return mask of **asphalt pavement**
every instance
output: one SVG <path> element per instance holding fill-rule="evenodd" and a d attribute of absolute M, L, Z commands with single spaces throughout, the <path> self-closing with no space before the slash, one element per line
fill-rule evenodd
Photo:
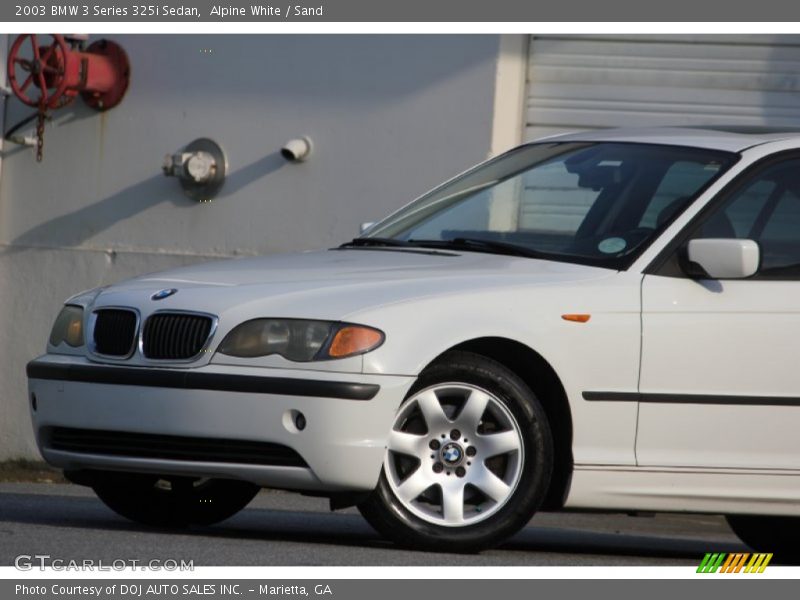
<path fill-rule="evenodd" d="M 544 513 L 537 515 L 525 529 L 496 549 L 468 555 L 416 552 L 397 548 L 376 534 L 354 509 L 330 512 L 325 500 L 281 492 L 263 491 L 243 512 L 216 526 L 177 531 L 149 529 L 129 522 L 110 511 L 86 488 L 69 484 L 0 483 L 0 565 L 13 565 L 16 556 L 43 554 L 66 561 L 101 560 L 106 564 L 119 559 L 146 561 L 154 559 L 192 560 L 195 566 L 364 565 L 544 565 L 553 566 L 592 565 L 697 565 L 707 551 L 737 552 L 748 551 L 730 531 L 721 516 L 673 515 L 630 516 L 615 514 Z"/>

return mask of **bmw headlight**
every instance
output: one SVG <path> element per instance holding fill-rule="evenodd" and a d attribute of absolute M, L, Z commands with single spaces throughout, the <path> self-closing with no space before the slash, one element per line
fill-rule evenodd
<path fill-rule="evenodd" d="M 76 348 L 84 345 L 83 322 L 83 308 L 72 305 L 65 305 L 57 317 L 50 334 L 49 342 L 51 346 L 56 347 L 65 342 L 70 346 Z"/>
<path fill-rule="evenodd" d="M 375 349 L 383 343 L 385 337 L 382 332 L 374 328 L 353 324 L 313 320 L 287 319 L 255 319 L 241 324 L 233 329 L 220 344 L 217 352 L 236 357 L 255 357 L 277 354 L 291 361 L 304 362 L 342 358 L 365 353 Z"/>

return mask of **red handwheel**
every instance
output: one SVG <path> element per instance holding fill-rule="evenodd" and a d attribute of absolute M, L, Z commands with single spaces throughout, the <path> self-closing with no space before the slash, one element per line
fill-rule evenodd
<path fill-rule="evenodd" d="M 24 103 L 42 110 L 58 108 L 67 88 L 67 63 L 69 52 L 67 44 L 63 36 L 58 34 L 39 36 L 35 34 L 26 34 L 17 37 L 11 48 L 8 59 L 7 71 L 11 87 L 15 95 Z M 50 37 L 53 41 L 48 45 L 40 45 L 39 37 Z M 33 49 L 26 58 L 22 54 L 27 41 Z M 38 91 L 38 95 L 33 91 L 32 84 Z"/>

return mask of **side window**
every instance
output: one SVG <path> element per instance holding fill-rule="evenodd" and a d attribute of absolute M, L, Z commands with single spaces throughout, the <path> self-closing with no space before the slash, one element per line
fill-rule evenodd
<path fill-rule="evenodd" d="M 735 194 L 703 224 L 698 234 L 692 237 L 701 238 L 728 238 L 751 239 L 758 217 L 763 213 L 769 199 L 775 191 L 776 183 L 768 179 L 756 179 Z"/>
<path fill-rule="evenodd" d="M 800 160 L 791 160 L 768 167 L 753 177 L 751 181 L 731 196 L 708 218 L 701 225 L 693 238 L 725 238 L 752 239 L 760 243 L 762 263 L 758 278 L 800 278 Z"/>
<path fill-rule="evenodd" d="M 767 276 L 784 274 L 796 276 L 800 275 L 800 198 L 796 191 L 787 190 L 778 196 L 774 207 L 765 222 L 763 228 L 756 236 L 760 243 L 762 255 L 762 275 Z"/>
<path fill-rule="evenodd" d="M 686 195 L 686 190 L 699 190 L 711 179 L 715 177 L 720 168 L 720 164 L 716 162 L 677 161 L 665 173 L 639 223 L 638 227 L 656 228 L 667 221 L 687 204 L 692 197 Z"/>

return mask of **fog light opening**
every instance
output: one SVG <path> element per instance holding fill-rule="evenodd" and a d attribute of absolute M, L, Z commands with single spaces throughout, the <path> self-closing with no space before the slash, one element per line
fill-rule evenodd
<path fill-rule="evenodd" d="M 291 433 L 297 434 L 304 430 L 307 425 L 307 420 L 304 414 L 299 411 L 294 409 L 284 411 L 282 418 L 282 423 L 285 429 Z"/>
<path fill-rule="evenodd" d="M 306 426 L 306 418 L 302 413 L 298 412 L 295 417 L 295 424 L 296 428 L 300 431 L 304 430 Z"/>
<path fill-rule="evenodd" d="M 36 395 L 32 393 L 31 396 L 31 406 L 33 413 L 37 412 L 38 406 L 37 399 Z"/>

